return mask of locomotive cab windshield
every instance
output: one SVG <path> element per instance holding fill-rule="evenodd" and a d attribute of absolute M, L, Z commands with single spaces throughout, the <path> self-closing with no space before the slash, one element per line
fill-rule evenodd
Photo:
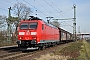
<path fill-rule="evenodd" d="M 23 23 L 20 25 L 20 29 L 28 29 L 28 23 Z"/>
<path fill-rule="evenodd" d="M 37 22 L 34 22 L 32 23 L 29 24 L 29 29 L 37 29 Z"/>
<path fill-rule="evenodd" d="M 23 29 L 37 29 L 37 27 L 38 23 L 36 22 L 31 22 L 29 23 L 21 23 L 20 27 L 21 31 Z"/>

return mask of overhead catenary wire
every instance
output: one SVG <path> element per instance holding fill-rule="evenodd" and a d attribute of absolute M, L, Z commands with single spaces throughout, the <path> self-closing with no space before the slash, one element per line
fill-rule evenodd
<path fill-rule="evenodd" d="M 46 10 L 51 14 L 51 12 L 46 8 L 38 2 L 39 1 L 33 0 L 37 2 L 36 3 L 40 5 L 40 6 Z"/>
<path fill-rule="evenodd" d="M 57 7 L 57 5 L 54 4 L 51 0 L 49 0 L 54 6 L 57 7 L 60 11 L 61 14 L 63 17 L 66 17 L 64 16 L 66 12 L 66 13 L 74 8 L 73 7 L 64 12 L 62 11 L 61 11 L 61 9 Z M 46 2 L 46 1 L 44 0 Z M 48 3 L 50 5 L 49 3 Z M 53 6 L 51 5 L 51 6 Z M 66 16 L 67 16 L 67 15 Z M 67 18 L 68 18 L 68 17 Z"/>
<path fill-rule="evenodd" d="M 1 8 L 0 7 L 1 10 L 8 11 L 8 10 Z"/>
<path fill-rule="evenodd" d="M 8 12 L 8 10 L 1 8 L 0 9 L 7 12 Z M 1 13 L 0 13 L 1 16 L 3 14 Z"/>
<path fill-rule="evenodd" d="M 60 12 L 59 12 L 50 4 L 45 0 L 44 1 L 54 9 L 59 13 L 61 13 L 62 12 L 63 14 L 60 14 L 64 17 L 66 16 L 62 15 L 65 14 L 63 13 L 60 8 L 59 8 L 50 0 L 52 4 L 60 10 Z M 73 27 L 73 26 L 69 24 L 64 21 L 63 22 L 65 23 L 72 27 Z M 71 9 L 70 8 L 70 10 L 71 10 Z"/>
<path fill-rule="evenodd" d="M 57 7 L 60 11 L 61 12 L 63 11 L 59 8 L 50 0 L 53 5 Z"/>
<path fill-rule="evenodd" d="M 43 14 L 45 15 L 45 14 L 36 8 L 32 5 L 32 7 L 33 7 Z M 8 3 L 13 4 L 13 3 L 7 0 L 6 0 Z M 30 6 L 30 3 L 29 3 L 24 0 L 23 1 L 29 4 Z M 15 0 L 19 2 L 21 1 L 17 0 Z M 13 10 L 12 9 L 12 11 L 13 11 Z"/>
<path fill-rule="evenodd" d="M 0 7 L 0 9 L 8 12 L 9 11 Z M 2 4 L 7 5 L 7 4 L 0 2 Z M 9 0 L 8 2 L 10 3 Z M 8 0 L 4 0 L 6 1 Z"/>
<path fill-rule="evenodd" d="M 47 4 L 51 6 L 53 9 L 59 13 L 54 7 L 45 0 L 44 0 Z"/>
<path fill-rule="evenodd" d="M 11 4 L 14 4 L 8 0 L 4 0 Z"/>
<path fill-rule="evenodd" d="M 45 0 L 44 0 L 47 4 L 53 8 L 57 13 L 58 11 L 58 14 L 62 15 L 64 17 L 61 13 L 62 12 L 60 12 L 57 10 L 50 4 Z"/>
<path fill-rule="evenodd" d="M 27 1 L 23 0 L 24 2 L 28 3 L 28 4 L 36 9 L 44 15 L 45 15 L 48 16 L 42 12 L 29 3 Z M 7 0 L 4 0 L 11 4 L 13 4 L 13 3 Z M 15 0 L 19 2 L 21 1 L 17 0 Z M 13 11 L 13 10 L 12 9 L 12 11 Z"/>
<path fill-rule="evenodd" d="M 68 23 L 65 22 L 67 21 L 62 21 L 66 24 L 68 24 L 69 27 L 70 26 L 74 28 L 73 26 Z M 67 26 L 67 25 L 66 25 L 66 26 Z"/>
<path fill-rule="evenodd" d="M 7 0 L 4 0 L 13 5 L 15 5 L 13 3 Z M 13 9 L 12 11 L 14 12 Z M 10 5 L 10 7 L 11 7 L 11 6 Z"/>
<path fill-rule="evenodd" d="M 68 9 L 63 13 L 66 13 L 75 8 L 72 7 Z"/>
<path fill-rule="evenodd" d="M 8 5 L 4 2 L 0 2 L 0 4 L 7 6 Z"/>
<path fill-rule="evenodd" d="M 23 1 L 27 3 L 36 9 L 43 14 L 47 16 L 46 14 L 39 10 L 35 7 L 29 3 L 24 0 Z M 48 3 L 51 7 L 55 9 L 58 13 L 61 13 L 57 11 L 53 6 Z M 6 0 L 8 3 L 13 4 L 13 3 L 7 0 Z M 42 5 L 35 0 L 33 1 L 35 1 L 40 5 L 43 7 Z M 47 11 L 49 10 L 44 7 Z M 50 12 L 49 12 L 50 14 L 52 13 Z M 52 3 L 54 4 L 53 1 Z M 17 1 L 19 0 L 15 0 Z M 56 6 L 56 5 L 55 4 L 55 6 Z"/>
<path fill-rule="evenodd" d="M 47 16 L 46 14 L 41 11 L 31 4 L 24 0 L 22 0 L 31 6 L 36 9 L 44 15 Z"/>
<path fill-rule="evenodd" d="M 60 10 L 60 12 L 62 12 L 64 14 L 61 10 L 60 8 L 59 8 L 50 0 L 52 4 Z M 73 27 L 73 26 L 67 23 L 65 22 L 67 21 L 62 21 L 65 23 L 72 27 Z M 68 11 L 72 10 L 74 8 L 70 8 Z M 67 12 L 67 11 L 66 10 L 66 12 Z"/>
<path fill-rule="evenodd" d="M 64 12 L 56 5 L 55 4 L 53 1 L 49 0 L 54 6 L 58 8 L 58 11 L 59 9 L 62 16 L 66 18 L 67 17 L 67 18 L 69 17 L 65 14 L 67 11 L 65 12 Z M 68 10 L 69 11 L 74 8 L 71 8 Z M 66 16 L 66 17 L 65 17 L 65 16 Z"/>
<path fill-rule="evenodd" d="M 59 8 L 50 0 L 53 5 L 57 7 L 60 11 L 59 13 L 62 13 L 63 13 L 63 14 L 60 15 L 62 15 L 65 14 L 63 12 L 60 8 Z"/>

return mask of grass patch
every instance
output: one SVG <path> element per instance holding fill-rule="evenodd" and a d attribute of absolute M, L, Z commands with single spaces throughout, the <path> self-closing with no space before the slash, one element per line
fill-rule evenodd
<path fill-rule="evenodd" d="M 85 46 L 87 53 L 89 60 L 90 60 L 90 44 L 85 41 L 84 45 L 85 43 Z"/>
<path fill-rule="evenodd" d="M 55 53 L 56 54 L 64 56 L 68 56 L 70 57 L 66 60 L 90 60 L 90 43 L 87 43 L 87 41 L 83 40 L 82 41 L 74 42 L 60 50 L 59 48 Z"/>
<path fill-rule="evenodd" d="M 74 42 L 70 44 L 70 45 L 65 47 L 65 48 L 62 49 L 57 52 L 56 53 L 56 54 L 64 56 L 68 56 L 71 57 L 67 60 L 78 60 L 78 58 L 76 57 L 80 56 L 80 55 L 79 51 L 83 48 L 81 46 L 84 44 L 80 41 L 78 42 Z"/>

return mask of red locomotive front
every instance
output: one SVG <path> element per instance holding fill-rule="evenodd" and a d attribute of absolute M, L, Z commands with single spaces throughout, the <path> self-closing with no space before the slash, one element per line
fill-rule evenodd
<path fill-rule="evenodd" d="M 22 22 L 19 24 L 18 34 L 18 38 L 20 46 L 26 46 L 24 47 L 31 45 L 29 46 L 33 45 L 38 44 L 39 40 L 38 36 L 39 38 L 39 33 L 36 31 L 40 30 L 38 28 L 38 20 L 33 21 L 29 21 L 28 20 L 24 21 L 20 21 Z"/>
<path fill-rule="evenodd" d="M 20 29 L 18 35 L 18 39 L 21 40 L 31 40 L 35 39 L 36 41 L 37 37 L 37 24 L 38 26 L 37 22 L 22 22 L 20 25 Z"/>

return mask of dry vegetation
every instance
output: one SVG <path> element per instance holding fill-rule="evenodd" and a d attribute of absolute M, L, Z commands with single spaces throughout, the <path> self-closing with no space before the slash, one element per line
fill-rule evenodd
<path fill-rule="evenodd" d="M 63 56 L 69 56 L 69 59 L 67 60 L 72 60 L 72 59 L 76 60 L 74 59 L 78 60 L 78 56 L 80 56 L 80 52 L 79 51 L 81 50 L 82 42 L 76 42 L 72 43 L 68 46 L 64 48 L 60 51 L 57 52 L 59 53 L 55 53 L 55 54 Z"/>
<path fill-rule="evenodd" d="M 83 40 L 83 41 L 74 42 L 70 44 L 65 47 L 64 46 L 61 50 L 61 47 L 59 50 L 59 48 L 52 53 L 47 54 L 45 55 L 41 55 L 41 57 L 39 58 L 35 58 L 35 60 L 90 60 L 90 44 Z"/>

